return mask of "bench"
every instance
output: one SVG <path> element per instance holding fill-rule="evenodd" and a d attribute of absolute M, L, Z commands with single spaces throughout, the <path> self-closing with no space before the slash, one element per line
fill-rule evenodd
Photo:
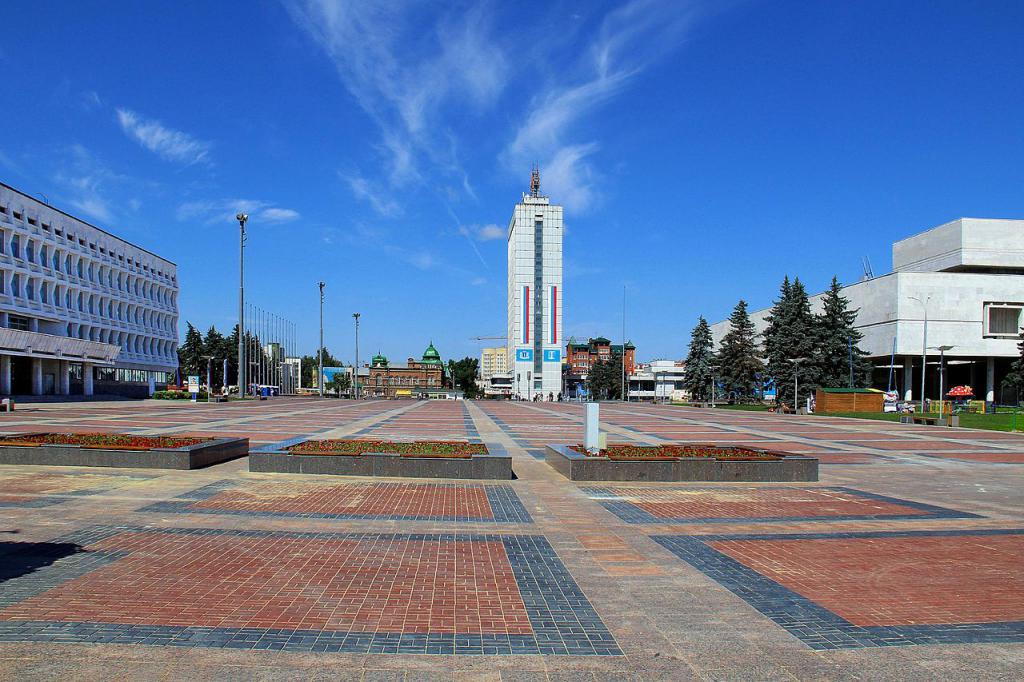
<path fill-rule="evenodd" d="M 919 415 L 912 415 L 911 420 L 913 424 L 919 424 L 933 426 L 938 423 L 938 418 L 934 417 Z"/>

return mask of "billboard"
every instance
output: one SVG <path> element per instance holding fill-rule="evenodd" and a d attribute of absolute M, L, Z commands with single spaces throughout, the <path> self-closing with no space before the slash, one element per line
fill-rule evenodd
<path fill-rule="evenodd" d="M 325 387 L 330 384 L 336 375 L 348 375 L 350 372 L 350 368 L 346 367 L 323 367 L 322 380 Z"/>

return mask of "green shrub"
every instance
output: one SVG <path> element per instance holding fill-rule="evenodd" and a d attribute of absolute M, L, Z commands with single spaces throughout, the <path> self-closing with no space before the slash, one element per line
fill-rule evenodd
<path fill-rule="evenodd" d="M 179 391 L 165 390 L 163 391 L 156 391 L 153 395 L 153 399 L 164 400 L 191 400 L 191 394 L 185 391 Z M 200 400 L 207 400 L 207 393 L 203 390 L 198 396 Z"/>

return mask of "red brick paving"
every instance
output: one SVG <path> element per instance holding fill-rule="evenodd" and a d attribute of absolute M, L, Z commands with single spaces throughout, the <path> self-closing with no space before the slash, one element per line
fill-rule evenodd
<path fill-rule="evenodd" d="M 479 486 L 402 483 L 395 482 L 354 484 L 350 483 L 324 484 L 275 480 L 271 482 L 247 483 L 244 487 L 227 490 L 207 499 L 196 502 L 192 507 L 224 510 L 358 515 L 433 516 L 456 516 L 474 518 L 491 518 L 493 514 L 484 488 Z"/>
<path fill-rule="evenodd" d="M 91 545 L 91 551 L 125 551 L 128 556 L 0 611 L 0 620 L 32 620 L 185 626 L 271 628 L 357 632 L 420 633 L 528 634 L 533 631 L 504 547 L 500 541 L 319 539 L 303 537 L 241 537 L 234 535 L 189 536 L 150 532 L 127 532 Z"/>
<path fill-rule="evenodd" d="M 656 517 L 669 519 L 736 518 L 792 517 L 797 518 L 824 516 L 915 515 L 929 515 L 928 511 L 880 500 L 859 496 L 851 492 L 822 488 L 793 488 L 742 488 L 700 489 L 660 488 L 651 489 L 635 488 L 609 488 L 609 493 L 619 496 Z"/>
<path fill-rule="evenodd" d="M 1004 622 L 1024 620 L 1024 535 L 997 535 L 971 536 L 966 530 L 964 535 L 780 540 L 738 540 L 712 541 L 707 544 L 761 574 L 819 604 L 857 626 Z"/>

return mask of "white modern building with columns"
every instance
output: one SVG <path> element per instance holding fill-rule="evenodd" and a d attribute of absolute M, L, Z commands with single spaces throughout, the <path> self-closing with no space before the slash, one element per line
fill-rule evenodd
<path fill-rule="evenodd" d="M 177 369 L 178 281 L 173 263 L 0 182 L 0 393 L 38 396 L 104 393 L 145 396 Z"/>
<path fill-rule="evenodd" d="M 856 325 L 864 337 L 860 345 L 875 365 L 874 383 L 877 388 L 887 388 L 891 369 L 897 389 L 907 400 L 920 398 L 922 351 L 926 357 L 925 398 L 939 398 L 940 364 L 944 372 L 943 386 L 972 385 L 975 396 L 989 401 L 1010 402 L 1017 399 L 1016 392 L 1002 392 L 1000 384 L 1017 356 L 1024 312 L 1024 220 L 1008 220 L 961 218 L 893 243 L 893 272 L 843 287 L 852 309 L 859 309 Z M 716 347 L 728 329 L 728 320 L 711 326 Z M 767 308 L 750 314 L 758 332 L 764 331 Z M 822 294 L 810 298 L 813 313 L 821 311 Z"/>

